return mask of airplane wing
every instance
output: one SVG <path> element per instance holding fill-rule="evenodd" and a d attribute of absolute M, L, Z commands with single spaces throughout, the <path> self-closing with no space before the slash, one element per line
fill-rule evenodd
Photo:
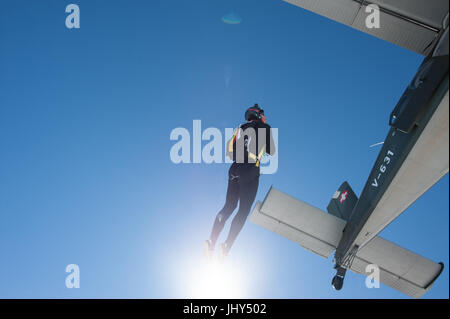
<path fill-rule="evenodd" d="M 301 201 L 272 187 L 263 202 L 257 202 L 250 217 L 250 221 L 299 244 L 304 248 L 327 259 L 336 248 L 342 235 L 346 221 Z M 429 260 L 394 244 L 377 236 L 373 239 L 357 253 L 350 268 L 353 272 L 365 274 L 366 266 L 370 264 L 377 264 L 380 270 L 380 281 L 385 284 L 410 296 L 416 298 L 422 296 L 431 286 L 442 270 L 442 265 Z"/>
<path fill-rule="evenodd" d="M 429 54 L 443 32 L 445 18 L 448 17 L 448 0 L 432 0 L 428 1 L 418 0 L 371 0 L 370 2 L 363 0 L 283 0 L 287 2 L 318 14 L 356 29 L 392 43 L 425 56 Z M 380 22 L 379 28 L 369 28 L 366 24 L 366 20 L 371 11 L 366 11 L 369 4 L 377 5 L 380 10 L 380 14 L 379 18 Z"/>

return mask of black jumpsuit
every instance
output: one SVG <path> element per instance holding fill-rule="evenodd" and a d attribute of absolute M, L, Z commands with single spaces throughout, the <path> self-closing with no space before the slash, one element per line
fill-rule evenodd
<path fill-rule="evenodd" d="M 272 155 L 276 152 L 270 127 L 268 124 L 255 120 L 241 125 L 236 131 L 234 136 L 229 142 L 227 146 L 227 155 L 234 160 L 228 172 L 228 186 L 225 205 L 217 215 L 213 227 L 210 238 L 211 243 L 211 247 L 214 247 L 225 223 L 237 206 L 239 201 L 239 209 L 232 222 L 228 237 L 225 242 L 227 251 L 231 248 L 237 236 L 241 230 L 249 214 L 258 189 L 260 171 L 259 162 L 261 156 L 265 153 Z"/>

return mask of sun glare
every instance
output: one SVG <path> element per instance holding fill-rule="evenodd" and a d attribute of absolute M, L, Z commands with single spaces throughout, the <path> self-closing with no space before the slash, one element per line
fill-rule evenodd
<path fill-rule="evenodd" d="M 211 298 L 214 299 L 218 298 L 222 299 L 235 298 L 246 298 L 246 293 L 247 295 L 245 277 L 243 273 L 243 269 L 232 264 L 231 260 L 227 260 L 222 262 L 214 261 L 202 261 L 197 265 L 193 265 L 189 270 L 189 280 L 187 280 L 187 287 L 188 298 L 201 299 Z"/>

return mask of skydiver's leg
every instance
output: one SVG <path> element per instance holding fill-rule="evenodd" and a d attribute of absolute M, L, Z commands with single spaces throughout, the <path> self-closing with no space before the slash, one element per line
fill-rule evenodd
<path fill-rule="evenodd" d="M 249 214 L 253 203 L 257 193 L 259 182 L 259 176 L 258 176 L 247 182 L 240 184 L 239 195 L 239 209 L 236 215 L 233 219 L 228 237 L 225 242 L 226 246 L 226 255 L 231 248 L 236 238 L 240 232 L 243 227 L 246 220 Z"/>
<path fill-rule="evenodd" d="M 210 249 L 214 248 L 218 238 L 220 234 L 223 229 L 225 223 L 237 206 L 239 198 L 239 184 L 237 178 L 233 178 L 233 176 L 230 176 L 228 182 L 228 186 L 225 205 L 217 215 L 214 223 L 212 231 L 210 237 L 210 243 L 211 241 Z"/>

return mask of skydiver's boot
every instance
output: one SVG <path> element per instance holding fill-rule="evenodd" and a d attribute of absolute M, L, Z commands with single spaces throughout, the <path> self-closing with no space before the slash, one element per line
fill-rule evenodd
<path fill-rule="evenodd" d="M 228 255 L 229 251 L 229 245 L 225 242 L 219 245 L 219 253 L 218 258 L 220 262 L 223 262 Z"/>
<path fill-rule="evenodd" d="M 212 244 L 211 240 L 206 240 L 203 244 L 203 255 L 206 260 L 211 261 L 214 253 L 214 248 L 212 245 Z"/>

